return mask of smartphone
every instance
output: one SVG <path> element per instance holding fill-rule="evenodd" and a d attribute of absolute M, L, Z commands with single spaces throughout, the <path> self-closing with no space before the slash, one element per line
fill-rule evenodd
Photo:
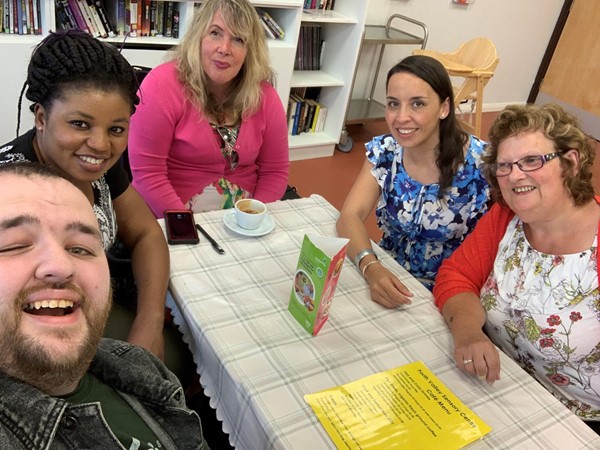
<path fill-rule="evenodd" d="M 189 210 L 166 210 L 164 214 L 168 243 L 172 245 L 181 244 L 195 244 L 199 243 L 199 239 L 195 225 L 193 213 Z"/>

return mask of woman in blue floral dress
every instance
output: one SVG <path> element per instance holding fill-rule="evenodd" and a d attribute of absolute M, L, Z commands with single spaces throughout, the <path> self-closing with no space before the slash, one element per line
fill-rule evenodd
<path fill-rule="evenodd" d="M 443 66 L 435 59 L 425 56 L 409 56 L 388 71 L 386 93 L 386 121 L 391 134 L 376 137 L 367 144 L 366 161 L 343 206 L 337 225 L 338 233 L 350 239 L 348 252 L 369 284 L 372 299 L 388 308 L 410 303 L 411 293 L 394 274 L 380 263 L 373 251 L 364 222 L 375 205 L 378 224 L 384 233 L 379 245 L 386 250 L 407 270 L 431 290 L 439 265 L 460 244 L 489 206 L 489 187 L 482 172 L 481 158 L 486 146 L 481 140 L 463 131 L 456 120 L 451 82 Z"/>

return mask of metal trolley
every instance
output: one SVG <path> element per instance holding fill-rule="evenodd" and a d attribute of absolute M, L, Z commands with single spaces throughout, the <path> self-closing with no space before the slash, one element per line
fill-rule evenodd
<path fill-rule="evenodd" d="M 373 99 L 383 56 L 386 45 L 402 44 L 407 45 L 420 45 L 421 49 L 425 49 L 429 33 L 426 25 L 422 22 L 400 14 L 392 14 L 385 25 L 365 25 L 361 46 L 361 51 L 364 44 L 380 45 L 378 60 L 369 97 L 365 99 L 351 99 L 348 104 L 345 121 L 345 125 L 361 123 L 383 119 L 385 115 L 385 106 Z M 353 142 L 345 127 L 341 133 L 338 149 L 343 152 L 349 152 L 352 148 Z M 398 24 L 406 25 L 406 21 L 415 25 L 422 31 L 421 35 L 413 34 L 392 26 Z M 353 89 L 356 76 L 356 69 L 351 83 Z"/>

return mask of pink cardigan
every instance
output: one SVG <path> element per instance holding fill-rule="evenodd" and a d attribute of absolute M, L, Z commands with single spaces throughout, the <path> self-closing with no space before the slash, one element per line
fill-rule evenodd
<path fill-rule="evenodd" d="M 199 110 L 186 99 L 183 86 L 178 79 L 175 61 L 156 66 L 145 78 L 138 94 L 141 100 L 131 120 L 128 147 L 129 157 L 133 178 L 133 185 L 146 201 L 157 217 L 163 217 L 163 210 L 182 208 L 191 197 L 222 176 L 250 192 L 256 198 L 268 203 L 280 199 L 284 193 L 287 185 L 289 165 L 288 137 L 286 116 L 280 99 L 275 89 L 267 83 L 263 83 L 262 105 L 258 113 L 243 119 L 235 149 L 239 155 L 239 166 L 232 172 L 222 154 L 212 129 Z"/>

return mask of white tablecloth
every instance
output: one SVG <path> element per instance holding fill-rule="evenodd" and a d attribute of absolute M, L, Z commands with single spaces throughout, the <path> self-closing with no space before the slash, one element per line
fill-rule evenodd
<path fill-rule="evenodd" d="M 253 450 L 272 449 L 329 450 L 335 447 L 303 396 L 418 360 L 423 361 L 444 384 L 493 429 L 488 435 L 467 447 L 502 449 L 529 448 L 560 449 L 600 448 L 599 437 L 510 359 L 502 354 L 501 380 L 491 386 L 462 374 L 453 362 L 451 336 L 428 291 L 381 250 L 376 247 L 379 256 L 415 294 L 412 305 L 392 310 L 386 309 L 371 301 L 366 283 L 348 258 L 344 264 L 331 309 L 330 318 L 316 337 L 312 337 L 296 322 L 287 309 L 300 248 L 305 232 L 336 237 L 335 224 L 338 212 L 319 195 L 309 198 L 270 204 L 269 209 L 276 227 L 270 234 L 256 238 L 236 235 L 223 225 L 223 211 L 196 214 L 196 219 L 226 250 L 226 255 L 218 255 L 203 236 L 198 246 L 171 246 L 171 291 L 175 305 L 175 318 L 192 350 L 205 390 L 235 448 Z"/>

